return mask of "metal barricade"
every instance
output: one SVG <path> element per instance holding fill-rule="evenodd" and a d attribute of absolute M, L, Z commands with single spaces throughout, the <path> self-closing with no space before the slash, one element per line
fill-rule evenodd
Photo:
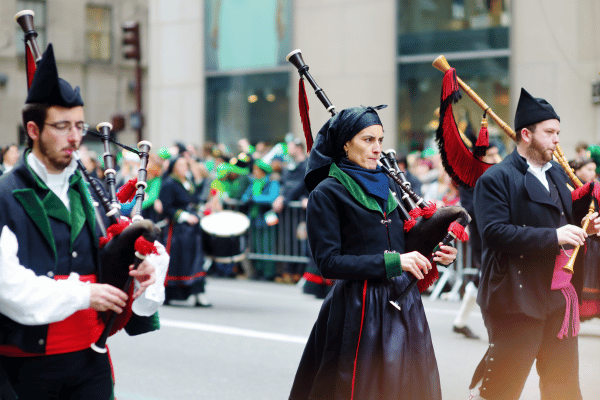
<path fill-rule="evenodd" d="M 249 216 L 251 223 L 248 233 L 248 239 L 249 249 L 248 258 L 252 260 L 264 260 L 288 263 L 302 263 L 306 264 L 309 260 L 307 256 L 307 243 L 306 238 L 298 235 L 299 228 L 305 231 L 306 212 L 300 201 L 289 202 L 278 215 L 278 222 L 270 227 L 264 217 L 266 213 L 272 210 L 272 206 L 268 204 L 243 203 L 233 200 L 226 200 L 223 208 L 241 212 Z M 250 211 L 254 206 L 258 207 L 258 215 L 252 218 Z M 256 235 L 268 240 L 257 240 Z"/>
<path fill-rule="evenodd" d="M 272 204 L 264 204 L 244 203 L 234 200 L 225 200 L 223 207 L 227 209 L 241 212 L 249 216 L 251 223 L 250 228 L 247 233 L 248 255 L 249 260 L 264 260 L 285 263 L 308 263 L 308 245 L 305 234 L 306 226 L 306 212 L 300 201 L 289 202 L 278 215 L 278 223 L 269 226 L 264 218 L 266 213 L 272 210 Z M 437 265 L 441 277 L 432 288 L 430 299 L 436 300 L 441 298 L 452 301 L 460 301 L 460 290 L 467 275 L 478 275 L 478 270 L 472 267 L 470 242 L 452 242 L 458 251 L 456 261 L 448 267 Z M 250 211 L 254 206 L 258 206 L 258 215 L 252 218 Z M 254 240 L 256 235 L 269 240 Z M 452 286 L 449 291 L 444 291 L 448 285 Z"/>

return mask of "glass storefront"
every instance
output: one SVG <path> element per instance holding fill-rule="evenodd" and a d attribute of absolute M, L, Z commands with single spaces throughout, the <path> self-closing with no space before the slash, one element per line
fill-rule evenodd
<path fill-rule="evenodd" d="M 246 68 L 267 68 L 286 64 L 285 57 L 290 50 L 292 33 L 291 18 L 291 0 L 206 0 L 205 5 L 205 61 L 207 70 L 228 70 Z"/>
<path fill-rule="evenodd" d="M 282 140 L 290 128 L 289 73 L 285 57 L 290 51 L 292 31 L 291 20 L 291 0 L 207 0 L 205 4 L 205 47 L 206 91 L 206 139 L 231 146 L 239 139 L 247 138 L 253 145 L 260 141 L 275 143 Z"/>
<path fill-rule="evenodd" d="M 263 141 L 272 144 L 282 141 L 290 126 L 289 113 L 290 102 L 289 95 L 289 72 L 280 72 L 278 73 L 264 73 L 211 77 L 207 78 L 206 87 L 206 116 L 207 132 L 206 139 L 232 147 L 240 138 L 246 138 L 253 144 Z"/>
<path fill-rule="evenodd" d="M 432 61 L 442 53 L 447 57 L 450 65 L 456 69 L 457 75 L 483 99 L 501 119 L 508 123 L 509 105 L 509 45 L 510 5 L 508 0 L 399 0 L 398 17 L 398 108 L 399 149 L 404 153 L 430 146 L 437 127 L 443 74 L 432 66 Z M 483 112 L 473 101 L 463 94 L 463 99 L 454 107 L 456 120 L 462 132 L 472 130 L 477 134 Z M 490 121 L 490 134 L 505 142 L 505 135 Z"/>

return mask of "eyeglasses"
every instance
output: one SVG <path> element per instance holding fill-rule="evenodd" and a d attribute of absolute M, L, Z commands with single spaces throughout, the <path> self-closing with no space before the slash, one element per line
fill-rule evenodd
<path fill-rule="evenodd" d="M 84 136 L 86 135 L 89 129 L 89 125 L 83 122 L 72 123 L 67 121 L 63 121 L 55 123 L 48 123 L 44 122 L 44 125 L 48 125 L 54 128 L 59 134 L 64 135 L 68 135 L 73 127 L 75 130 L 79 135 Z"/>

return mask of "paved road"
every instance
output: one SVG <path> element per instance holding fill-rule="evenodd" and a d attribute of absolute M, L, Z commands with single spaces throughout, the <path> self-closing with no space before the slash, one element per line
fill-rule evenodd
<path fill-rule="evenodd" d="M 116 378 L 116 394 L 118 400 L 194 400 L 198 399 L 221 400 L 274 400 L 287 398 L 304 345 L 319 310 L 321 301 L 303 294 L 296 286 L 261 282 L 209 278 L 207 292 L 214 306 L 208 309 L 180 306 L 163 306 L 160 310 L 162 328 L 157 332 L 137 337 L 128 337 L 124 332 L 109 338 L 109 346 L 113 360 Z M 467 387 L 474 369 L 487 348 L 487 339 L 484 326 L 479 313 L 472 315 L 468 325 L 484 339 L 477 341 L 469 340 L 451 332 L 451 325 L 460 303 L 424 300 L 440 371 L 444 400 L 461 400 L 467 398 Z M 595 320 L 582 324 L 580 343 L 581 382 L 584 399 L 600 400 L 600 321 Z M 538 382 L 534 367 L 521 397 L 525 400 L 539 400 Z"/>

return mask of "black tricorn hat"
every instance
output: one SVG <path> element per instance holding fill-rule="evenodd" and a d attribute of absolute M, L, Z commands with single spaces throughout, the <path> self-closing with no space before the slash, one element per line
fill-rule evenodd
<path fill-rule="evenodd" d="M 539 98 L 535 98 L 528 93 L 523 87 L 522 87 L 514 119 L 515 131 L 517 132 L 526 127 L 536 123 L 551 119 L 556 119 L 560 121 L 559 117 L 556 113 L 553 108 L 546 100 Z"/>
<path fill-rule="evenodd" d="M 45 103 L 69 108 L 77 106 L 83 106 L 83 102 L 78 85 L 75 89 L 64 79 L 59 78 L 54 55 L 52 44 L 49 44 L 37 67 L 26 101 L 27 104 L 36 103 Z"/>

